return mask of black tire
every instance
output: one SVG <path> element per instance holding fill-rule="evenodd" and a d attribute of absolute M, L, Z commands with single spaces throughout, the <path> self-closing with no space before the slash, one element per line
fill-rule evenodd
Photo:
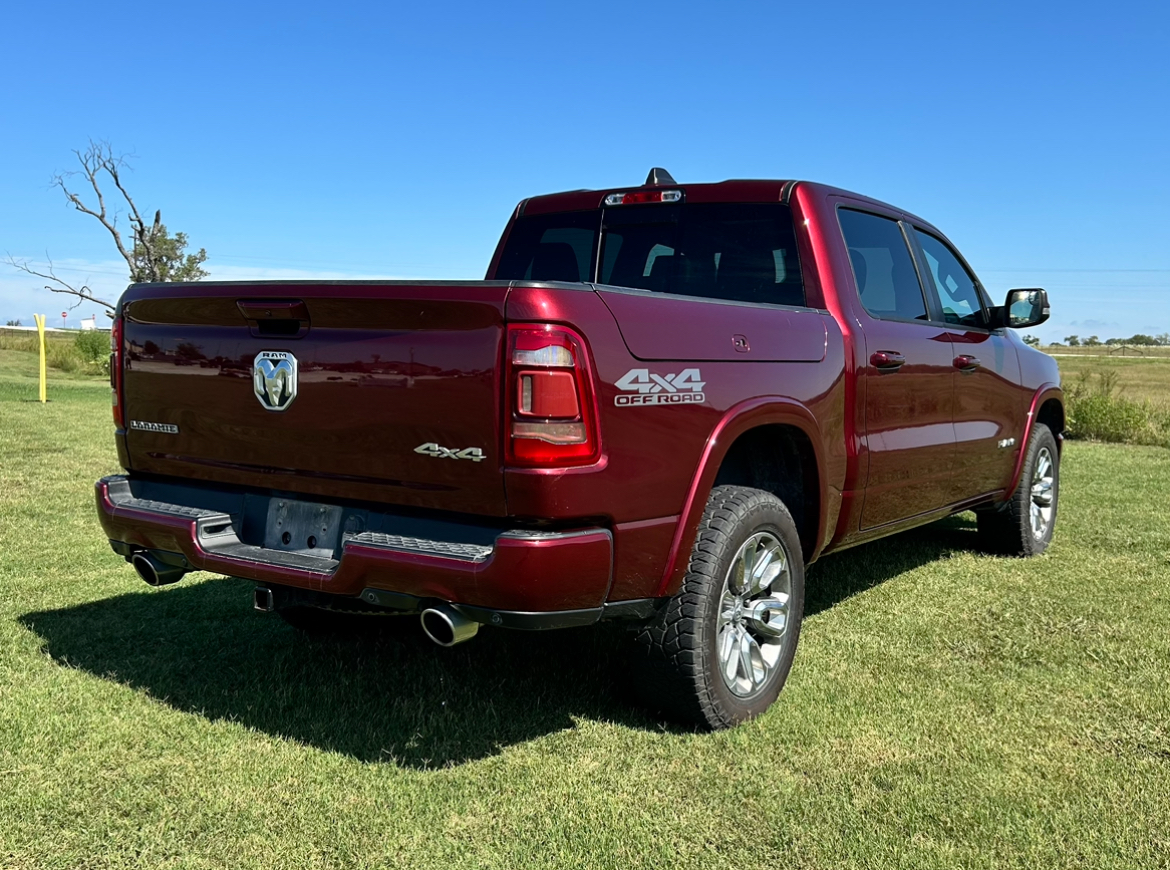
<path fill-rule="evenodd" d="M 409 615 L 344 612 L 303 605 L 294 605 L 280 608 L 276 611 L 285 622 L 302 633 L 315 637 L 344 638 L 380 633 L 404 634 L 418 627 L 418 617 Z"/>
<path fill-rule="evenodd" d="M 796 651 L 804 603 L 804 564 L 798 533 L 787 507 L 771 493 L 746 487 L 722 486 L 713 489 L 701 520 L 682 588 L 635 637 L 631 675 L 631 689 L 644 705 L 678 722 L 713 730 L 731 727 L 762 713 L 775 701 L 785 682 Z M 783 635 L 768 651 L 778 655 L 762 683 L 745 694 L 734 693 L 721 672 L 719 650 L 721 610 L 729 574 L 742 547 L 762 532 L 779 543 L 787 563 L 787 620 Z"/>
<path fill-rule="evenodd" d="M 977 512 L 978 531 L 981 548 L 990 553 L 1022 557 L 1034 556 L 1045 552 L 1051 542 L 1056 521 L 1059 496 L 1059 475 L 1060 455 L 1054 435 L 1045 424 L 1036 423 L 1030 436 L 1019 482 L 1011 497 L 1001 507 Z M 1043 456 L 1051 461 L 1050 515 L 1041 533 L 1036 533 L 1033 523 L 1033 485 L 1038 466 L 1043 470 Z"/>

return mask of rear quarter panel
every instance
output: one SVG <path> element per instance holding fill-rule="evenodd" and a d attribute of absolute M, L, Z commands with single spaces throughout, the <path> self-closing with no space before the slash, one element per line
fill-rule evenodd
<path fill-rule="evenodd" d="M 822 511 L 840 489 L 845 467 L 843 350 L 840 331 L 830 315 L 811 311 L 798 316 L 816 318 L 815 331 L 822 335 L 823 359 L 814 363 L 694 359 L 681 329 L 673 359 L 643 360 L 630 353 L 613 315 L 596 292 L 516 287 L 508 297 L 507 320 L 565 323 L 586 335 L 597 377 L 599 420 L 604 455 L 596 465 L 570 470 L 510 469 L 505 474 L 509 512 L 518 516 L 553 518 L 596 517 L 613 524 L 616 533 L 615 582 L 609 599 L 616 600 L 663 594 L 675 585 L 720 461 L 743 428 L 777 422 L 800 423 L 821 456 Z M 697 368 L 703 383 L 704 402 L 672 405 L 618 405 L 617 396 L 629 393 L 617 385 L 634 368 L 661 376 L 676 375 L 686 368 Z M 692 300 L 660 294 L 639 294 L 625 298 L 622 316 L 653 324 L 669 336 L 680 322 L 700 317 Z M 719 306 L 740 311 L 739 331 L 752 332 L 753 306 Z"/>

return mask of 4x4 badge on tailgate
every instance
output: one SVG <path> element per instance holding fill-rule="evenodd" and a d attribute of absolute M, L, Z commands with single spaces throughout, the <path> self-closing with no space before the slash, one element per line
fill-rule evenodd
<path fill-rule="evenodd" d="M 486 458 L 481 448 L 473 447 L 461 449 L 443 447 L 434 442 L 428 442 L 414 448 L 414 452 L 424 455 L 439 458 L 464 459 L 479 462 Z"/>
<path fill-rule="evenodd" d="M 298 365 L 295 356 L 289 352 L 277 351 L 262 351 L 255 357 L 253 373 L 254 391 L 262 406 L 271 411 L 282 411 L 288 408 L 296 397 L 298 384 Z"/>

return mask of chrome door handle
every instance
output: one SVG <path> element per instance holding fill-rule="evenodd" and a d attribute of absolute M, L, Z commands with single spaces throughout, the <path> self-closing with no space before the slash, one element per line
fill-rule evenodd
<path fill-rule="evenodd" d="M 894 370 L 900 368 L 906 361 L 904 356 L 900 353 L 893 351 L 876 351 L 871 355 L 870 360 L 871 365 L 882 370 Z"/>
<path fill-rule="evenodd" d="M 981 366 L 981 362 L 978 358 L 971 355 L 962 354 L 954 358 L 953 363 L 954 367 L 962 371 L 967 372 L 973 371 Z"/>

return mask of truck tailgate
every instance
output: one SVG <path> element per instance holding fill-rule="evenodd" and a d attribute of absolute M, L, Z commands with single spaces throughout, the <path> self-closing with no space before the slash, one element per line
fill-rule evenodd
<path fill-rule="evenodd" d="M 499 516 L 506 513 L 500 455 L 500 374 L 507 282 L 456 282 L 197 284 L 133 285 L 123 297 L 125 363 L 124 390 L 127 454 L 134 471 L 312 494 L 328 499 L 352 499 Z"/>

